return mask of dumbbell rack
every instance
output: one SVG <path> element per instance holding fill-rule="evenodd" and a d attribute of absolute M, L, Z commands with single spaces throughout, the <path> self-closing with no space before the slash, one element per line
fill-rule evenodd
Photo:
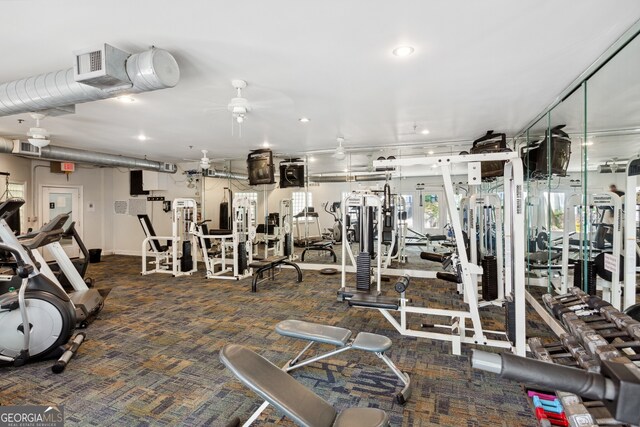
<path fill-rule="evenodd" d="M 556 296 L 547 293 L 542 298 L 547 309 L 560 321 L 567 332 L 561 335 L 558 342 L 544 344 L 540 338 L 529 338 L 528 344 L 535 357 L 548 362 L 577 367 L 592 372 L 600 372 L 601 361 L 605 360 L 623 363 L 633 363 L 640 364 L 640 322 L 621 312 L 599 297 L 589 295 L 575 287 L 569 289 L 567 294 Z M 612 419 L 601 402 L 585 402 L 574 394 L 557 392 L 564 408 L 570 426 L 599 425 L 612 425 Z M 619 424 L 613 420 L 613 424 Z"/>

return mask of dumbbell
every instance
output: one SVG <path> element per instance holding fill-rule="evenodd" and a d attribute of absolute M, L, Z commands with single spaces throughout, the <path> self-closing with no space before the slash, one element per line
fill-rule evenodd
<path fill-rule="evenodd" d="M 546 411 L 540 407 L 536 407 L 535 412 L 536 418 L 541 421 L 543 420 L 547 420 L 553 425 L 568 427 L 569 424 L 564 413 L 559 413 L 561 414 Z"/>
<path fill-rule="evenodd" d="M 543 409 L 547 412 L 551 412 L 559 414 L 564 412 L 562 405 L 557 398 L 553 400 L 547 399 L 542 399 L 538 396 L 533 396 L 532 398 L 534 406 L 537 408 L 539 407 Z"/>

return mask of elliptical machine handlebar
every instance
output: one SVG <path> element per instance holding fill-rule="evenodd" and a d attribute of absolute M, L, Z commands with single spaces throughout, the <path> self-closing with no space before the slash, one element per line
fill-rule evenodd
<path fill-rule="evenodd" d="M 21 278 L 27 278 L 34 270 L 34 266 L 26 263 L 22 257 L 21 253 L 15 248 L 0 242 L 0 250 L 6 251 L 12 254 L 17 263 L 16 274 Z"/>

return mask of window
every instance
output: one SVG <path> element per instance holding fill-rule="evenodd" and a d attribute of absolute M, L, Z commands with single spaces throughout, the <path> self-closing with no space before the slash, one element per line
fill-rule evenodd
<path fill-rule="evenodd" d="M 293 212 L 294 216 L 300 212 L 304 211 L 305 207 L 312 207 L 313 205 L 312 196 L 312 192 L 292 192 L 293 208 Z"/>
<path fill-rule="evenodd" d="M 406 218 L 407 227 L 412 228 L 413 226 L 413 195 L 407 194 L 402 194 L 402 198 L 403 197 L 405 202 L 405 206 Z"/>
<path fill-rule="evenodd" d="M 564 227 L 564 217 L 565 195 L 564 193 L 554 192 L 549 193 L 545 191 L 543 194 L 544 200 L 548 200 L 549 206 L 548 214 L 550 215 L 549 222 L 551 231 L 562 231 Z"/>
<path fill-rule="evenodd" d="M 2 199 L 5 200 L 9 198 L 20 198 L 26 200 L 26 184 L 24 183 L 9 182 L 7 185 L 6 191 Z M 20 229 L 21 233 L 27 232 L 26 223 L 26 207 L 24 204 L 20 209 Z"/>
<path fill-rule="evenodd" d="M 436 194 L 423 194 L 423 209 L 424 215 L 423 230 L 441 228 L 440 223 L 440 211 L 439 196 Z"/>
<path fill-rule="evenodd" d="M 251 205 L 253 206 L 252 218 L 252 225 L 256 225 L 257 217 L 257 205 L 258 193 L 256 192 L 239 192 L 235 194 L 238 196 L 248 198 L 250 202 L 255 202 Z"/>

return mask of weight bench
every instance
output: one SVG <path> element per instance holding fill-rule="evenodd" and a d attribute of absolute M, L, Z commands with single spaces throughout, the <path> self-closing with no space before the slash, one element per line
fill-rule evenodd
<path fill-rule="evenodd" d="M 297 282 L 302 282 L 302 272 L 298 265 L 291 261 L 290 262 L 286 256 L 272 256 L 274 257 L 269 257 L 262 260 L 257 260 L 250 263 L 249 267 L 258 269 L 253 273 L 252 288 L 252 292 L 257 292 L 257 286 L 258 280 L 262 278 L 264 272 L 269 271 L 271 272 L 270 279 L 274 280 L 274 268 L 283 265 L 288 265 L 294 267 L 297 272 Z"/>
<path fill-rule="evenodd" d="M 226 344 L 220 352 L 220 360 L 239 380 L 266 401 L 258 410 L 244 425 L 247 426 L 256 419 L 260 412 L 269 404 L 299 425 L 305 426 L 322 427 L 385 427 L 389 425 L 389 419 L 385 411 L 375 408 L 347 408 L 338 413 L 330 404 L 263 357 L 245 347 L 235 344 Z M 237 418 L 226 426 L 239 426 L 241 419 Z"/>
<path fill-rule="evenodd" d="M 333 249 L 333 241 L 321 241 L 317 242 L 309 243 L 303 251 L 301 255 L 301 261 L 304 262 L 305 253 L 308 251 L 325 251 L 330 253 L 333 258 L 334 263 L 337 261 L 337 257 Z"/>
<path fill-rule="evenodd" d="M 387 337 L 381 335 L 364 332 L 360 332 L 352 339 L 352 331 L 348 329 L 296 320 L 286 320 L 277 324 L 275 329 L 280 335 L 310 341 L 308 345 L 294 358 L 289 361 L 282 369 L 287 372 L 352 349 L 367 351 L 373 353 L 381 359 L 401 381 L 405 387 L 395 397 L 396 401 L 402 405 L 411 397 L 412 388 L 409 375 L 400 371 L 392 361 L 384 354 L 392 345 L 392 341 Z M 299 361 L 304 354 L 314 343 L 327 344 L 337 346 L 335 350 Z"/>

